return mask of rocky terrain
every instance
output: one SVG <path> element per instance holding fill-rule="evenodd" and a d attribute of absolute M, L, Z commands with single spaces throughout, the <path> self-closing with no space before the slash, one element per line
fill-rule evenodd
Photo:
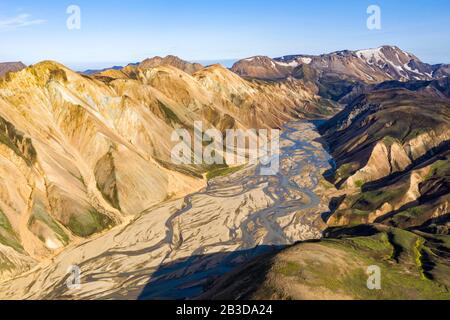
<path fill-rule="evenodd" d="M 335 229 L 324 240 L 304 242 L 277 253 L 270 253 L 258 258 L 220 279 L 203 295 L 198 298 L 213 300 L 229 299 L 282 300 L 390 300 L 406 299 L 410 300 L 437 299 L 450 299 L 448 272 L 450 268 L 448 253 L 449 248 L 448 236 L 408 232 L 400 229 L 378 225 L 363 225 L 351 228 Z M 369 266 L 378 266 L 381 277 L 381 285 L 379 290 L 368 290 Z"/>
<path fill-rule="evenodd" d="M 291 55 L 273 59 L 268 57 L 261 56 L 244 59 L 239 61 L 232 67 L 233 71 L 244 77 L 263 79 L 284 79 L 290 77 L 302 79 L 315 85 L 316 89 L 322 96 L 346 103 L 348 102 L 348 95 L 353 96 L 367 90 L 370 85 L 392 80 L 404 81 L 423 80 L 431 80 L 449 76 L 449 65 L 442 64 L 432 65 L 423 62 L 417 57 L 394 46 L 384 46 L 374 49 L 353 51 L 345 50 L 317 56 L 305 55 Z"/>

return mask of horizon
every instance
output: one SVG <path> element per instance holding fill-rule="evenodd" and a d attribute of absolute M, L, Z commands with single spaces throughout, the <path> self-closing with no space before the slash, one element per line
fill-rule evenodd
<path fill-rule="evenodd" d="M 73 3 L 80 8 L 80 28 L 70 30 L 67 26 L 67 21 L 73 11 L 69 10 L 71 2 L 65 1 L 57 4 L 48 0 L 36 2 L 29 0 L 7 1 L 0 3 L 0 32 L 2 39 L 0 46 L 0 61 L 21 61 L 28 65 L 45 60 L 55 60 L 75 70 L 100 69 L 117 65 L 122 66 L 156 56 L 175 55 L 187 61 L 216 63 L 227 62 L 227 68 L 232 61 L 259 55 L 274 57 L 297 54 L 317 55 L 344 50 L 359 50 L 379 47 L 388 43 L 415 55 L 423 61 L 431 64 L 450 63 L 450 40 L 445 34 L 450 28 L 450 7 L 444 0 L 420 1 L 404 4 L 385 0 L 375 1 L 381 10 L 381 30 L 369 30 L 366 25 L 368 7 L 374 2 L 353 0 L 344 3 L 328 0 L 323 1 L 319 4 L 309 1 L 286 0 L 281 4 L 271 1 L 248 0 L 244 2 L 193 0 L 187 4 L 180 0 L 124 3 L 116 1 L 100 1 L 93 3 L 83 0 Z"/>
<path fill-rule="evenodd" d="M 187 60 L 175 54 L 167 54 L 169 55 L 161 56 L 157 55 L 157 56 L 148 57 L 140 61 L 132 61 L 113 63 L 114 62 L 108 63 L 93 63 L 89 62 L 81 67 L 75 68 L 60 62 L 60 61 L 48 59 L 37 61 L 35 63 L 27 64 L 20 60 L 14 61 L 0 61 L 0 63 L 24 63 L 27 67 L 45 61 L 54 61 L 63 64 L 64 66 L 77 72 L 94 71 L 119 67 L 122 68 L 133 64 L 137 64 L 141 62 L 146 59 L 149 59 L 157 57 L 161 57 L 163 58 L 172 55 L 190 63 L 197 63 L 202 64 L 204 67 L 216 64 L 219 64 L 227 68 L 231 68 L 233 64 L 241 60 L 258 56 L 262 56 L 264 55 L 259 55 L 229 59 L 192 60 Z M 294 53 L 285 55 L 268 57 L 274 59 L 281 58 L 286 56 L 290 56 L 303 55 L 307 56 L 310 54 L 300 53 Z M 382 45 L 378 47 L 368 48 L 363 48 L 356 50 L 351 51 L 373 50 L 378 49 L 386 46 L 399 47 L 395 45 Z M 339 52 L 347 50 L 348 49 L 344 49 L 331 52 L 326 52 L 310 56 L 317 56 Z M 421 59 L 422 58 L 418 57 L 421 61 L 433 65 L 446 64 L 444 63 L 430 63 Z M 407 52 L 414 55 L 414 53 L 406 51 Z M 399 49 L 404 51 L 401 47 Z"/>
<path fill-rule="evenodd" d="M 416 0 L 412 3 L 390 0 L 284 0 L 154 0 L 110 1 L 64 0 L 0 0 L 0 240 L 0 301 L 149 301 L 148 309 L 172 318 L 271 317 L 300 311 L 304 301 L 353 301 L 450 300 L 450 36 L 450 0 Z"/>

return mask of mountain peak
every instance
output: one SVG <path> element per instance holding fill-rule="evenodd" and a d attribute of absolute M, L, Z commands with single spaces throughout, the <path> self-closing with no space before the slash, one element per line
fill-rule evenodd
<path fill-rule="evenodd" d="M 169 55 L 163 58 L 159 56 L 154 57 L 146 59 L 137 66 L 144 69 L 153 68 L 165 65 L 169 65 L 179 69 L 189 74 L 192 74 L 204 67 L 200 64 L 196 63 L 191 63 L 173 55 Z"/>

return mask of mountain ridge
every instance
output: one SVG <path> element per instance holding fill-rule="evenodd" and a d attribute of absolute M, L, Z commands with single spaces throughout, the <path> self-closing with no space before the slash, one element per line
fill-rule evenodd
<path fill-rule="evenodd" d="M 271 83 L 244 80 L 227 69 L 215 64 L 189 75 L 178 67 L 164 64 L 154 67 L 129 66 L 122 70 L 107 71 L 90 76 L 77 73 L 55 61 L 43 61 L 0 79 L 0 162 L 4 170 L 0 186 L 0 210 L 3 223 L 0 229 L 0 254 L 8 264 L 0 269 L 0 276 L 12 276 L 51 256 L 68 246 L 127 222 L 141 212 L 172 197 L 179 197 L 204 187 L 206 182 L 202 176 L 212 168 L 205 165 L 198 167 L 191 165 L 175 166 L 171 164 L 172 134 L 175 129 L 183 128 L 192 131 L 194 121 L 202 121 L 204 125 L 221 130 L 255 128 L 277 128 L 290 119 L 333 113 L 335 106 L 331 103 L 323 108 L 324 100 L 313 93 L 299 80 Z"/>

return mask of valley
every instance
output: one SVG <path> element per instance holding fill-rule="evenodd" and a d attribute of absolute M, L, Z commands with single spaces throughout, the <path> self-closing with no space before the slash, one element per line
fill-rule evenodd
<path fill-rule="evenodd" d="M 334 299 L 448 299 L 450 263 L 449 229 L 450 187 L 449 145 L 450 133 L 450 85 L 447 65 L 430 65 L 392 45 L 375 49 L 335 52 L 318 56 L 296 55 L 273 59 L 261 56 L 239 60 L 230 70 L 220 65 L 203 66 L 172 56 L 151 58 L 128 66 L 78 73 L 54 61 L 44 61 L 28 67 L 20 63 L 4 63 L 0 77 L 0 299 Z M 262 174 L 267 168 L 261 162 L 233 165 L 223 144 L 208 144 L 209 152 L 227 163 L 213 164 L 195 160 L 196 145 L 177 141 L 189 153 L 184 162 L 174 161 L 175 131 L 198 138 L 197 123 L 221 136 L 234 130 L 255 130 L 260 140 L 267 130 L 281 131 L 279 154 L 269 160 L 273 165 L 279 157 L 279 170 L 271 175 Z M 372 291 L 368 289 L 366 268 L 375 266 L 381 270 L 386 291 Z M 74 269 L 81 271 L 80 286 L 71 287 Z M 198 150 L 207 145 L 199 141 Z"/>
<path fill-rule="evenodd" d="M 107 299 L 111 298 L 132 299 L 192 299 L 203 293 L 204 287 L 214 279 L 259 255 L 294 243 L 301 240 L 319 239 L 325 227 L 321 213 L 328 212 L 328 202 L 334 190 L 324 180 L 322 174 L 331 167 L 330 156 L 319 141 L 320 136 L 314 124 L 307 121 L 289 122 L 284 128 L 281 140 L 280 174 L 274 176 L 259 176 L 259 165 L 247 167 L 232 175 L 211 180 L 206 188 L 183 198 L 159 204 L 145 211 L 124 227 L 118 227 L 96 238 L 67 249 L 49 261 L 40 264 L 28 272 L 12 280 L 0 283 L 0 297 L 4 299 Z M 68 277 L 67 270 L 72 265 L 80 266 L 82 275 L 82 285 L 80 289 L 69 290 L 65 284 Z"/>

